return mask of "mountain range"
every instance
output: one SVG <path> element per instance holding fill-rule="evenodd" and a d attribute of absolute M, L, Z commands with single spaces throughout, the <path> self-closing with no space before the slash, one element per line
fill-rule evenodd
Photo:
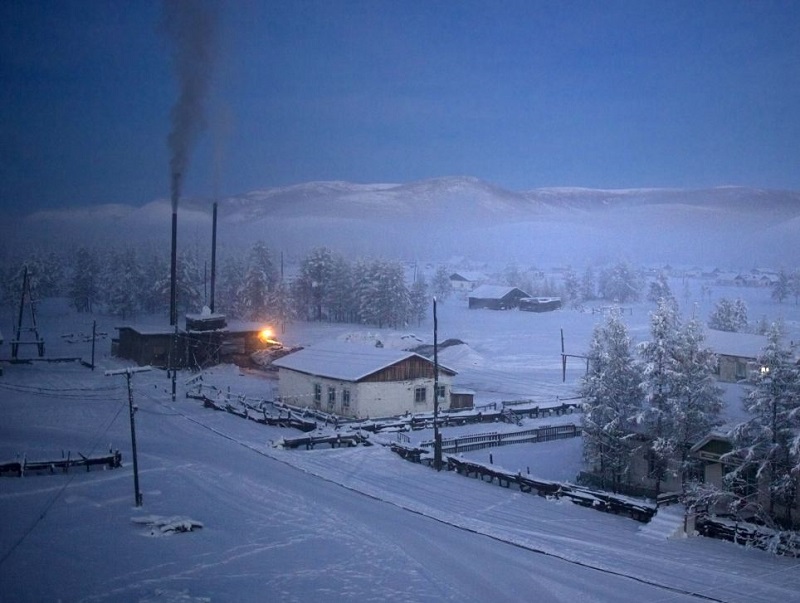
<path fill-rule="evenodd" d="M 577 264 L 623 258 L 646 263 L 665 262 L 748 268 L 758 265 L 793 268 L 800 258 L 800 192 L 731 187 L 700 189 L 626 189 L 606 190 L 564 187 L 514 191 L 471 177 L 444 177 L 399 184 L 359 184 L 347 182 L 314 182 L 254 191 L 218 200 L 220 249 L 248 246 L 258 239 L 294 257 L 322 244 L 348 254 L 442 261 L 456 256 L 474 260 L 511 261 L 540 265 L 544 262 Z M 162 246 L 169 238 L 171 206 L 167 198 L 141 206 L 107 205 L 36 212 L 20 220 L 3 234 L 14 246 L 37 240 L 61 245 L 125 243 Z M 189 198 L 179 201 L 179 245 L 196 244 L 204 249 L 210 244 L 211 200 Z"/>

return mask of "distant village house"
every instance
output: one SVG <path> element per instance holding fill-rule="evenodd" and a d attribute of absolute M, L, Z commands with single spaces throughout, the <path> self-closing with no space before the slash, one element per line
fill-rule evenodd
<path fill-rule="evenodd" d="M 479 272 L 459 271 L 451 274 L 449 278 L 452 289 L 456 292 L 468 292 L 473 290 L 486 281 L 486 276 Z"/>
<path fill-rule="evenodd" d="M 492 285 L 481 285 L 469 294 L 468 300 L 470 309 L 483 309 L 504 310 L 518 308 L 522 299 L 530 296 L 520 289 L 515 287 Z"/>

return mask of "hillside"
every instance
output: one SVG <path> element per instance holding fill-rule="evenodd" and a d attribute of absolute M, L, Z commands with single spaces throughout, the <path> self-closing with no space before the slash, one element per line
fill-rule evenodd
<path fill-rule="evenodd" d="M 634 189 L 604 190 L 573 188 L 546 188 L 513 192 L 472 177 L 446 177 L 400 184 L 360 184 L 345 182 L 317 182 L 253 191 L 219 201 L 221 247 L 247 245 L 260 238 L 290 254 L 303 254 L 311 247 L 326 245 L 352 254 L 389 255 L 406 259 L 427 258 L 443 260 L 455 256 L 502 261 L 543 262 L 580 262 L 624 256 L 646 262 L 678 262 L 750 267 L 754 264 L 791 265 L 798 261 L 798 222 L 800 218 L 800 192 L 728 187 L 708 189 Z M 125 241 L 162 244 L 169 235 L 169 202 L 164 198 L 139 207 L 112 205 L 33 213 L 3 234 L 16 243 L 39 239 L 65 244 L 118 242 L 125 231 Z M 200 199 L 182 199 L 179 216 L 182 242 L 191 239 L 205 246 L 210 238 L 211 201 Z"/>

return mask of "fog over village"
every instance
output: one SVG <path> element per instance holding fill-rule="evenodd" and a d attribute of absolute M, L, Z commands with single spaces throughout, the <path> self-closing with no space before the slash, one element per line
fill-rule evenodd
<path fill-rule="evenodd" d="M 0 458 L 0 601 L 172 602 L 247 601 L 630 601 L 800 602 L 800 184 L 796 143 L 800 117 L 798 9 L 784 4 L 610 4 L 364 2 L 229 4 L 205 0 L 144 2 L 132 7 L 12 1 L 0 8 L 0 74 L 8 91 L 0 100 L 0 199 Z"/>

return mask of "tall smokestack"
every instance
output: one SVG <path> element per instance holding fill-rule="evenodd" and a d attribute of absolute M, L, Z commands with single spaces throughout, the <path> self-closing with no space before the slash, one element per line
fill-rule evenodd
<path fill-rule="evenodd" d="M 211 271 L 210 282 L 210 309 L 212 313 L 215 311 L 215 284 L 216 272 L 217 222 L 218 205 L 216 201 L 213 204 L 212 231 Z"/>
<path fill-rule="evenodd" d="M 216 34 L 216 20 L 211 2 L 204 0 L 164 0 L 164 30 L 172 42 L 173 60 L 179 88 L 178 98 L 171 112 L 172 126 L 168 139 L 171 156 L 170 161 L 172 216 L 171 278 L 170 293 L 170 325 L 177 325 L 176 283 L 177 241 L 177 210 L 182 185 L 188 169 L 190 152 L 205 124 L 205 109 L 204 102 L 210 85 Z"/>
<path fill-rule="evenodd" d="M 180 173 L 173 173 L 171 190 L 172 200 L 171 248 L 170 281 L 170 326 L 175 326 L 177 323 L 177 210 L 180 188 Z"/>

